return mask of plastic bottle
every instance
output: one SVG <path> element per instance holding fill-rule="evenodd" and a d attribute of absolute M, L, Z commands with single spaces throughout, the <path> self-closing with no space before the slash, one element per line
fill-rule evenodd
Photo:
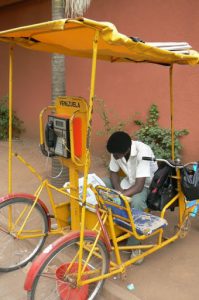
<path fill-rule="evenodd" d="M 198 167 L 198 164 L 196 162 L 193 166 L 193 171 L 196 172 Z"/>

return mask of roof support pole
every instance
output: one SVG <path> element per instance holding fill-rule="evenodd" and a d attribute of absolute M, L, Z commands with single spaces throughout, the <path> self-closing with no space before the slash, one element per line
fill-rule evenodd
<path fill-rule="evenodd" d="M 99 35 L 99 31 L 97 31 L 96 30 L 95 35 L 93 42 L 93 49 L 92 64 L 91 77 L 90 88 L 89 107 L 88 118 L 87 143 L 87 149 L 91 148 L 90 147 L 91 130 L 92 126 L 92 120 L 93 108 L 93 104 L 95 93 L 95 89 L 96 73 L 97 57 L 98 43 Z"/>
<path fill-rule="evenodd" d="M 11 44 L 9 51 L 9 142 L 8 161 L 8 193 L 10 194 L 12 191 L 12 126 L 13 108 L 13 62 L 14 52 L 13 47 Z"/>
<path fill-rule="evenodd" d="M 87 134 L 86 155 L 86 160 L 84 170 L 83 194 L 82 205 L 82 210 L 80 228 L 80 246 L 79 259 L 78 270 L 78 274 L 77 283 L 79 279 L 80 281 L 81 275 L 81 270 L 82 266 L 81 265 L 83 252 L 83 248 L 81 247 L 83 244 L 84 237 L 85 219 L 85 215 L 86 205 L 85 207 L 87 192 L 87 185 L 88 175 L 90 164 L 90 150 L 89 152 L 90 145 L 91 131 L 92 127 L 92 123 L 93 105 L 95 93 L 96 69 L 97 61 L 97 53 L 98 47 L 99 31 L 97 30 L 96 29 L 95 34 L 93 41 L 93 48 L 92 63 L 91 78 L 90 89 L 89 106 L 88 117 Z"/>
<path fill-rule="evenodd" d="M 173 161 L 175 158 L 175 144 L 174 127 L 174 120 L 173 115 L 174 117 L 174 107 L 173 90 L 173 65 L 172 63 L 169 69 L 170 75 L 170 112 L 171 132 L 171 157 Z"/>

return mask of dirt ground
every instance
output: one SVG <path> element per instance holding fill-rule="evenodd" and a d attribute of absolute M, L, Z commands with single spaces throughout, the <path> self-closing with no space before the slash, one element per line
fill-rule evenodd
<path fill-rule="evenodd" d="M 194 300 L 198 299 L 198 291 L 199 259 L 197 258 L 199 246 L 199 222 L 198 218 L 192 218 L 192 227 L 186 238 L 178 240 L 146 258 L 141 266 L 132 266 L 127 269 L 127 277 L 125 281 L 118 278 L 111 279 L 106 281 L 103 292 L 98 298 L 100 300 L 109 299 L 120 299 L 125 300 L 129 299 L 140 300 L 167 300 L 172 298 L 172 300 Z M 0 274 L 0 299 L 5 300 L 22 300 L 26 299 L 26 294 L 23 289 L 25 277 L 30 264 L 24 268 L 13 272 Z M 40 152 L 37 141 L 23 140 L 13 142 L 13 151 L 20 154 L 45 178 L 50 170 L 50 161 L 43 157 Z M 13 160 L 13 192 L 20 192 L 33 193 L 38 185 L 38 181 L 15 157 Z M 0 142 L 0 196 L 5 196 L 8 191 L 8 171 L 8 155 L 7 151 L 8 147 L 8 142 Z M 91 171 L 102 177 L 105 176 L 106 172 L 102 159 L 98 157 L 93 157 L 93 162 L 91 166 Z M 173 212 L 168 212 L 168 219 L 171 230 L 174 228 L 177 211 Z M 132 282 L 134 286 L 134 290 L 129 292 L 126 286 Z M 48 238 L 46 245 L 53 240 Z M 47 201 L 44 196 L 45 202 Z"/>

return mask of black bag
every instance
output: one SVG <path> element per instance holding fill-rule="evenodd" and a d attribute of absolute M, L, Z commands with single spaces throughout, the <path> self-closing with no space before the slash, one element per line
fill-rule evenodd
<path fill-rule="evenodd" d="M 147 207 L 153 210 L 161 211 L 166 204 L 177 194 L 176 185 L 177 185 L 176 181 L 171 178 L 172 175 L 174 175 L 175 169 L 172 168 L 164 163 L 162 163 L 154 174 L 154 175 L 153 179 L 149 188 L 149 193 L 147 199 Z M 171 210 L 175 209 L 173 208 L 178 204 L 174 203 L 170 208 Z"/>
<path fill-rule="evenodd" d="M 182 190 L 188 201 L 199 199 L 199 168 L 197 168 L 195 172 L 194 170 L 187 168 L 183 168 L 181 171 L 181 184 Z"/>

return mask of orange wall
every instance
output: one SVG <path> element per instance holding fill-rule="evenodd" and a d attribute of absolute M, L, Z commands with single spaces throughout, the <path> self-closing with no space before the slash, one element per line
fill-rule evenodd
<path fill-rule="evenodd" d="M 145 0 L 141 1 L 135 0 L 93 0 L 92 5 L 85 16 L 98 20 L 109 21 L 115 24 L 119 31 L 130 36 L 137 36 L 146 41 L 188 41 L 194 48 L 199 50 L 198 30 L 199 2 L 194 0 L 169 0 L 165 1 L 157 0 Z M 112 64 L 105 62 L 97 62 L 97 72 L 96 97 L 104 100 L 111 112 L 111 119 L 125 120 L 129 117 L 134 118 L 137 111 L 144 117 L 151 103 L 157 103 L 160 110 L 161 124 L 168 127 L 170 123 L 169 114 L 169 71 L 168 67 L 146 64 Z M 15 57 L 14 85 L 15 89 L 14 95 L 15 107 L 19 116 L 23 119 L 29 136 L 38 136 L 38 113 L 42 107 L 46 106 L 50 100 L 50 71 L 50 55 L 31 52 L 23 49 L 17 49 Z M 179 129 L 186 128 L 190 131 L 189 135 L 182 140 L 184 147 L 184 159 L 199 159 L 199 138 L 197 131 L 198 101 L 198 67 L 184 66 L 174 66 L 175 127 Z M 50 19 L 50 1 L 33 1 L 29 0 L 0 10 L 0 30 L 43 21 Z M 75 58 L 67 58 L 66 66 L 67 74 L 67 94 L 88 97 L 90 81 L 90 60 Z M 0 45 L 0 59 L 1 63 L 0 78 L 0 95 L 7 93 L 7 83 L 8 73 L 7 68 L 8 62 L 7 47 Z M 104 141 L 96 135 L 96 131 L 100 129 L 103 125 L 98 115 L 96 113 L 94 117 L 93 146 L 93 151 L 99 152 L 104 150 Z M 135 128 L 132 123 L 129 128 L 129 133 L 133 132 Z"/>
<path fill-rule="evenodd" d="M 50 87 L 51 81 L 50 74 L 51 70 L 50 59 L 50 54 L 28 51 L 17 46 L 14 52 L 13 97 L 14 108 L 16 111 L 18 116 L 24 121 L 26 130 L 26 135 L 33 137 L 38 137 L 39 130 L 38 129 L 39 111 L 45 106 L 49 104 L 51 92 Z M 5 7 L 0 9 L 0 30 L 2 30 L 40 22 L 49 20 L 51 15 L 50 6 L 49 1 L 43 0 L 27 0 L 23 2 Z M 0 76 L 0 96 L 8 94 L 8 62 L 9 58 L 8 53 L 8 46 L 4 46 L 0 44 L 0 59 L 1 63 Z"/>

